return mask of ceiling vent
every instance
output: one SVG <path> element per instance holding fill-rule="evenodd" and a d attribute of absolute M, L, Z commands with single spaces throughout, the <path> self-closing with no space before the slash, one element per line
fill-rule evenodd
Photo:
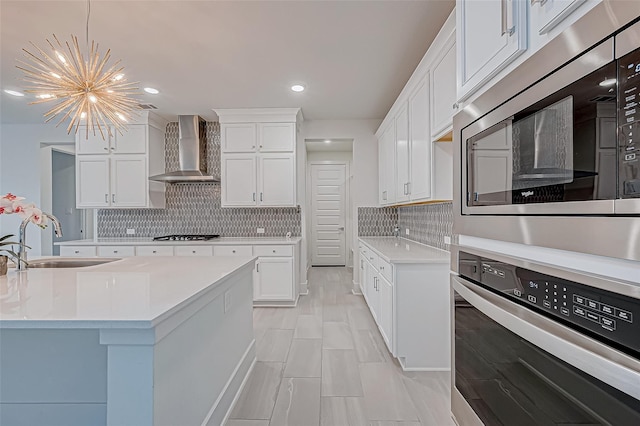
<path fill-rule="evenodd" d="M 143 110 L 156 110 L 158 109 L 155 105 L 151 104 L 138 104 L 139 108 Z"/>

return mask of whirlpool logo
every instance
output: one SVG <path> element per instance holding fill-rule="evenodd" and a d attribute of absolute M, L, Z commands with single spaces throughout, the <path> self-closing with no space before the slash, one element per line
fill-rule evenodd
<path fill-rule="evenodd" d="M 521 192 L 521 195 L 526 198 L 530 196 L 534 195 L 534 191 L 527 191 L 525 192 Z"/>

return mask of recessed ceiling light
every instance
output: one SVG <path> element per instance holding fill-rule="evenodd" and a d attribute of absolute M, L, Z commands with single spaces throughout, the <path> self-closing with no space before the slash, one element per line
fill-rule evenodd
<path fill-rule="evenodd" d="M 331 143 L 331 140 L 327 140 L 329 139 L 323 141 L 328 144 L 329 143 Z"/>
<path fill-rule="evenodd" d="M 305 90 L 305 87 L 302 85 L 297 85 L 299 84 L 291 86 L 291 90 L 295 92 L 301 92 Z"/>
<path fill-rule="evenodd" d="M 159 92 L 159 90 L 150 87 L 146 87 L 145 89 L 144 87 L 144 91 L 150 94 L 158 94 Z"/>
<path fill-rule="evenodd" d="M 23 93 L 17 91 L 5 89 L 4 92 L 13 96 L 20 97 L 26 96 Z"/>
<path fill-rule="evenodd" d="M 599 83 L 599 85 L 604 87 L 611 86 L 617 83 L 617 79 L 613 78 L 609 78 L 611 79 L 606 79 Z"/>

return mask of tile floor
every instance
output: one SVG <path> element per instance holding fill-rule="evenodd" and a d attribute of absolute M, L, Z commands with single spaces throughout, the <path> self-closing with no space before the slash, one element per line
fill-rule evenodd
<path fill-rule="evenodd" d="M 449 372 L 403 372 L 389 353 L 362 297 L 351 294 L 352 279 L 349 268 L 311 268 L 309 276 L 309 295 L 301 297 L 297 308 L 254 308 L 254 325 L 257 348 L 257 362 L 226 425 L 231 426 L 447 426 L 454 424 L 450 418 L 449 389 Z"/>

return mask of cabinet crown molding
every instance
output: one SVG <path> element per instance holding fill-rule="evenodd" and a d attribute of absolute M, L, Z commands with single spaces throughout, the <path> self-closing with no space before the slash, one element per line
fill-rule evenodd
<path fill-rule="evenodd" d="M 304 121 L 301 108 L 238 108 L 236 109 L 212 109 L 218 116 L 220 123 L 253 123 L 258 122 L 262 123 L 275 122 L 285 122 L 294 123 Z"/>

